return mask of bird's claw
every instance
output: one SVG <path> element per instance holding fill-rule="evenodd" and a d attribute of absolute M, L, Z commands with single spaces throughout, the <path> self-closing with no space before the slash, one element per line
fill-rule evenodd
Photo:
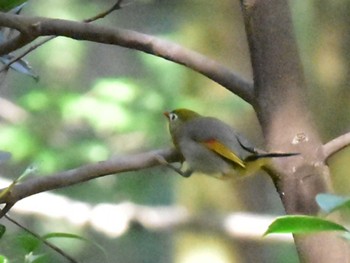
<path fill-rule="evenodd" d="M 187 170 L 184 172 L 180 169 L 174 166 L 165 160 L 165 158 L 159 155 L 156 155 L 155 158 L 159 163 L 159 164 L 164 165 L 171 169 L 182 176 L 186 178 L 190 177 L 192 173 L 192 170 Z"/>

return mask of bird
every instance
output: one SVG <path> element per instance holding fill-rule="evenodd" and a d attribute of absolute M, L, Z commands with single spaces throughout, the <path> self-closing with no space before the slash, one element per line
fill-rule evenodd
<path fill-rule="evenodd" d="M 213 117 L 203 116 L 196 112 L 185 108 L 181 108 L 165 112 L 164 113 L 169 123 L 169 129 L 173 144 L 182 157 L 182 161 L 188 163 L 189 168 L 184 171 L 168 163 L 163 158 L 163 163 L 184 177 L 190 177 L 195 172 L 199 172 L 223 179 L 229 178 L 237 176 L 253 174 L 267 165 L 272 158 L 278 157 L 288 157 L 298 155 L 301 153 L 281 153 L 275 152 L 271 153 L 257 149 L 242 135 L 240 134 L 229 125 L 222 121 Z"/>

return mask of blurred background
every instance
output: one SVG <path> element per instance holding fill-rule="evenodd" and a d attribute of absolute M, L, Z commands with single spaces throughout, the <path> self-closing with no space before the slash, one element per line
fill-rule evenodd
<path fill-rule="evenodd" d="M 259 146 L 263 148 L 263 140 L 257 120 L 252 108 L 238 97 L 204 77 L 182 66 L 140 52 L 118 47 L 61 38 L 56 38 L 25 57 L 41 80 L 36 81 L 29 76 L 12 71 L 0 76 L 0 149 L 11 152 L 14 158 L 0 166 L 1 178 L 10 181 L 19 176 L 29 165 L 34 164 L 39 168 L 34 176 L 44 176 L 115 156 L 142 152 L 172 146 L 163 112 L 180 107 L 190 108 L 203 114 L 217 117 L 231 124 Z M 68 188 L 37 195 L 19 202 L 11 214 L 15 219 L 41 235 L 53 232 L 73 233 L 89 241 L 64 238 L 51 241 L 81 262 L 166 262 L 183 263 L 206 262 L 297 262 L 296 251 L 290 239 L 269 240 L 257 235 L 250 236 L 248 232 L 256 227 L 261 216 L 272 217 L 285 213 L 270 178 L 264 173 L 244 179 L 227 182 L 197 174 L 186 180 L 163 166 L 129 173 L 108 176 Z M 309 99 L 316 123 L 324 142 L 348 131 L 350 120 L 350 91 L 348 86 L 350 73 L 350 1 L 299 0 L 291 2 L 295 27 L 309 90 Z M 228 0 L 215 1 L 205 0 L 138 0 L 126 1 L 128 5 L 96 23 L 112 27 L 126 28 L 167 39 L 204 54 L 231 68 L 247 79 L 252 79 L 251 68 L 239 2 Z M 113 5 L 115 1 L 67 1 L 29 0 L 22 13 L 29 16 L 42 16 L 78 20 L 94 16 Z M 8 230 L 0 242 L 0 253 L 13 262 L 34 262 L 23 260 L 28 253 L 28 235 L 9 222 L 3 221 Z M 348 162 L 350 150 L 345 149 L 330 160 L 336 192 L 347 195 L 349 190 Z M 45 254 L 42 262 L 67 262 L 62 257 L 43 245 L 34 254 Z M 248 221 L 239 215 L 251 215 Z"/>

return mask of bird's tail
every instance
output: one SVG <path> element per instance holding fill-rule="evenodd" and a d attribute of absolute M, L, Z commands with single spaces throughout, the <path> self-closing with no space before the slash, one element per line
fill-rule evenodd
<path fill-rule="evenodd" d="M 258 160 L 256 159 L 269 158 L 275 158 L 288 157 L 293 156 L 300 155 L 300 153 L 256 153 L 258 154 L 253 154 L 247 157 L 244 161 L 248 162 Z"/>
<path fill-rule="evenodd" d="M 275 158 L 288 157 L 293 156 L 300 155 L 300 153 L 283 153 L 271 152 L 273 153 L 266 152 L 262 152 L 258 150 L 255 148 L 249 147 L 245 145 L 238 139 L 238 141 L 241 147 L 247 151 L 251 153 L 251 155 L 250 155 L 243 160 L 246 162 L 251 162 L 259 159 L 268 158 Z"/>

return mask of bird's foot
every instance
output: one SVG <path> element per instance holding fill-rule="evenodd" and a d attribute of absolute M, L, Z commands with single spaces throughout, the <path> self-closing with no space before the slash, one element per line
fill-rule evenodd
<path fill-rule="evenodd" d="M 183 171 L 180 169 L 171 164 L 164 159 L 165 158 L 159 155 L 156 155 L 155 157 L 158 162 L 162 165 L 164 165 L 176 172 L 182 176 L 186 178 L 190 177 L 193 172 L 193 171 L 189 169 L 190 170 Z"/>

